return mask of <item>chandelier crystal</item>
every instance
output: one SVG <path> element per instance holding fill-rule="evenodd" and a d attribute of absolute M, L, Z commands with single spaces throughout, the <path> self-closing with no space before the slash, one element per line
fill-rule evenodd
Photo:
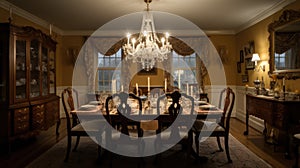
<path fill-rule="evenodd" d="M 168 56 L 171 52 L 172 46 L 169 42 L 168 40 L 169 36 L 169 33 L 165 33 L 165 37 L 160 38 L 159 40 L 157 33 L 156 35 L 153 17 L 150 11 L 149 10 L 149 3 L 152 1 L 146 0 L 145 1 L 147 4 L 147 10 L 143 13 L 143 17 L 141 29 L 139 35 L 137 39 L 133 38 L 131 38 L 131 34 L 127 33 L 127 43 L 123 45 L 123 49 L 125 52 L 126 58 L 124 59 L 128 60 L 128 59 L 141 64 L 143 69 L 147 71 L 151 70 L 154 66 L 156 62 L 161 62 L 168 58 Z"/>

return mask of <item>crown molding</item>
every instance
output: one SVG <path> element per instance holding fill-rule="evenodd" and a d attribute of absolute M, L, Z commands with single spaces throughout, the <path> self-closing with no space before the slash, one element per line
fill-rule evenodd
<path fill-rule="evenodd" d="M 242 25 L 238 28 L 234 30 L 204 30 L 204 32 L 208 35 L 234 35 L 254 25 L 270 16 L 279 11 L 296 0 L 282 0 L 268 9 L 262 12 L 246 23 Z M 0 1 L 0 7 L 8 11 L 11 7 L 13 9 L 13 13 L 30 21 L 45 28 L 45 29 L 49 29 L 51 23 L 48 22 L 24 10 L 6 1 Z M 75 35 L 82 36 L 87 36 L 91 35 L 96 31 L 90 30 L 85 30 L 81 31 L 75 30 L 63 30 L 59 28 L 52 24 L 52 31 L 60 35 L 67 36 L 71 36 Z"/>
<path fill-rule="evenodd" d="M 48 22 L 26 11 L 6 1 L 0 1 L 0 7 L 4 9 L 5 10 L 10 11 L 8 10 L 12 9 L 12 13 L 17 15 L 30 21 L 40 26 L 46 28 L 44 29 L 49 29 L 51 23 Z M 52 24 L 52 31 L 57 33 L 61 35 L 64 32 L 59 28 L 57 27 Z"/>
<path fill-rule="evenodd" d="M 236 34 L 254 25 L 270 16 L 281 10 L 288 5 L 296 1 L 297 0 L 283 0 L 274 5 L 270 8 L 260 13 L 246 23 L 242 25 L 238 28 L 235 30 L 235 34 Z"/>

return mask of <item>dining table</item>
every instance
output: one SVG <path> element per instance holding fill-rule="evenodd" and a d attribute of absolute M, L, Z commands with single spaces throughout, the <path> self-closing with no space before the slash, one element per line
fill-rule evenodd
<path fill-rule="evenodd" d="M 77 109 L 71 111 L 72 116 L 79 118 L 80 121 L 83 122 L 86 120 L 103 119 L 109 120 L 115 123 L 121 123 L 124 118 L 119 115 L 116 108 L 112 108 L 109 114 L 109 119 L 104 106 L 105 106 L 103 102 L 93 101 L 81 106 Z M 190 121 L 194 122 L 196 120 L 219 120 L 223 114 L 223 110 L 222 110 L 215 106 L 206 102 L 202 101 L 195 100 L 194 110 L 193 114 L 188 114 L 183 112 L 180 116 L 178 122 L 183 122 Z M 174 117 L 173 117 L 167 113 L 167 110 L 158 115 L 157 115 L 155 106 L 148 106 L 150 101 L 144 100 L 143 104 L 142 113 L 137 113 L 138 109 L 133 109 L 129 119 L 130 121 L 135 122 L 147 121 L 158 120 L 163 123 L 167 123 L 174 122 Z M 194 150 L 192 146 L 193 146 L 193 134 L 192 129 L 189 129 L 187 138 L 188 142 L 187 155 L 192 156 L 197 160 L 203 160 L 203 157 L 198 155 Z"/>

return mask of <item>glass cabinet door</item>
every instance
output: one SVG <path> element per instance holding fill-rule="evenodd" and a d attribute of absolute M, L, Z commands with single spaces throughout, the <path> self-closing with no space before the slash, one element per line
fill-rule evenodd
<path fill-rule="evenodd" d="M 30 43 L 30 66 L 29 64 L 30 72 L 30 81 L 29 79 L 30 85 L 30 98 L 32 98 L 40 96 L 40 61 L 39 50 L 40 42 L 37 40 L 32 40 Z"/>
<path fill-rule="evenodd" d="M 48 63 L 48 48 L 47 48 L 43 46 L 42 47 L 41 57 L 42 59 L 42 71 L 41 75 L 42 81 L 42 95 L 45 96 L 43 95 L 47 95 L 49 94 L 48 85 L 48 68 L 49 70 Z"/>
<path fill-rule="evenodd" d="M 50 69 L 49 76 L 50 94 L 54 94 L 55 92 L 55 51 L 51 50 L 50 49 L 49 56 L 49 71 Z"/>
<path fill-rule="evenodd" d="M 26 78 L 27 80 L 26 71 L 27 67 L 26 60 L 26 40 L 18 39 L 16 41 L 16 46 L 15 50 L 16 54 L 16 67 L 15 86 L 16 86 L 15 93 L 15 97 L 17 101 L 26 98 L 27 91 L 26 86 Z"/>

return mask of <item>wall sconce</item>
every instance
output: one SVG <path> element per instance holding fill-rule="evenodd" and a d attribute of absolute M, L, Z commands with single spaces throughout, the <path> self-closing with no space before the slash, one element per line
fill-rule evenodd
<path fill-rule="evenodd" d="M 254 62 L 255 62 L 255 69 L 253 70 L 259 71 L 261 69 L 264 73 L 265 69 L 265 65 L 264 65 L 257 67 L 257 61 L 260 61 L 260 58 L 258 53 L 254 53 L 252 56 L 252 57 L 251 61 Z"/>

